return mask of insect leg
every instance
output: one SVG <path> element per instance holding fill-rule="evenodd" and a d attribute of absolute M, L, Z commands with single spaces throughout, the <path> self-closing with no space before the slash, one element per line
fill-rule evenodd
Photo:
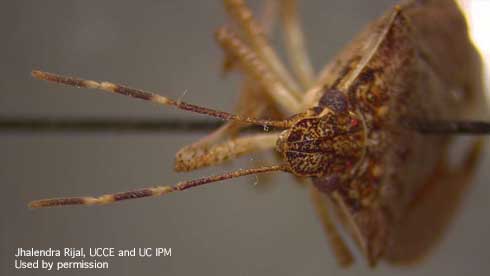
<path fill-rule="evenodd" d="M 235 113 L 239 115 L 244 116 L 259 118 L 265 114 L 274 116 L 274 118 L 281 118 L 283 117 L 272 97 L 268 95 L 267 90 L 254 79 L 249 76 L 245 76 L 238 103 L 235 109 Z M 228 121 L 222 126 L 208 135 L 193 143 L 180 149 L 176 156 L 176 164 L 182 164 L 185 166 L 192 166 L 193 159 L 185 159 L 184 156 L 191 156 L 205 152 L 208 152 L 210 148 L 220 140 L 224 139 L 227 136 L 235 136 L 245 124 L 235 121 Z M 273 28 L 276 17 L 276 13 L 278 9 L 276 0 L 265 0 L 260 19 L 260 23 L 263 27 L 265 33 L 268 34 Z M 223 75 L 236 68 L 239 62 L 237 58 L 226 52 L 225 58 L 223 64 Z"/>
<path fill-rule="evenodd" d="M 297 2 L 296 0 L 283 0 L 281 3 L 281 14 L 284 30 L 286 48 L 288 52 L 288 56 L 290 60 L 290 63 L 298 78 L 301 82 L 304 88 L 308 89 L 314 84 L 315 78 L 314 71 L 307 53 L 304 36 L 299 20 Z"/>
<path fill-rule="evenodd" d="M 243 0 L 225 0 L 224 2 L 227 11 L 232 18 L 239 24 L 247 39 L 251 44 L 254 51 L 265 63 L 270 69 L 287 88 L 287 89 L 293 93 L 298 93 L 299 89 L 299 86 L 283 64 L 274 50 L 270 45 L 262 29 L 254 18 L 250 9 L 246 5 Z"/>
<path fill-rule="evenodd" d="M 178 167 L 192 167 L 196 166 L 190 164 L 195 163 L 194 157 L 188 158 L 191 156 L 204 156 L 221 141 L 222 142 L 227 139 L 236 137 L 240 130 L 246 125 L 236 121 L 230 121 L 216 130 L 197 141 L 180 149 L 176 156 L 176 164 L 182 164 Z M 244 82 L 244 86 L 240 94 L 240 99 L 234 113 L 244 116 L 254 117 L 255 118 L 260 117 L 266 114 L 274 117 L 272 118 L 281 118 L 281 116 L 275 113 L 274 103 L 271 101 L 269 96 L 264 92 L 263 88 L 247 78 Z"/>
<path fill-rule="evenodd" d="M 257 118 L 261 118 L 267 111 L 268 115 L 274 115 L 275 118 L 282 118 L 283 116 L 277 108 L 277 105 L 261 85 L 256 82 L 255 79 L 245 75 L 237 106 L 235 108 L 235 114 Z M 203 138 L 192 144 L 180 150 L 199 150 L 199 148 L 204 148 L 228 135 L 235 136 L 240 129 L 247 125 L 236 121 L 230 121 Z M 263 28 L 265 34 L 267 35 L 273 30 L 276 20 L 278 8 L 278 4 L 277 0 L 265 0 L 261 9 L 259 23 Z M 225 54 L 222 71 L 224 75 L 235 69 L 238 62 L 236 58 L 228 53 Z"/>
<path fill-rule="evenodd" d="M 342 239 L 338 231 L 331 218 L 331 216 L 325 201 L 322 194 L 313 186 L 309 184 L 310 195 L 316 211 L 321 220 L 326 235 L 334 254 L 335 254 L 338 264 L 343 267 L 346 267 L 352 264 L 353 260 L 352 254 L 347 246 Z"/>
<path fill-rule="evenodd" d="M 71 86 L 93 89 L 119 94 L 152 102 L 163 105 L 172 106 L 176 108 L 209 116 L 229 121 L 234 120 L 252 124 L 282 128 L 288 128 L 292 123 L 286 120 L 281 121 L 265 120 L 257 119 L 233 114 L 204 107 L 186 103 L 179 100 L 175 100 L 153 93 L 108 82 L 102 82 L 58 75 L 40 71 L 33 71 L 32 75 L 38 79 Z"/>
<path fill-rule="evenodd" d="M 242 68 L 250 77 L 256 80 L 264 87 L 270 95 L 282 108 L 290 113 L 295 114 L 303 111 L 301 107 L 300 102 L 276 77 L 255 53 L 249 48 L 230 30 L 222 26 L 216 33 L 216 38 L 224 50 L 239 61 Z"/>
<path fill-rule="evenodd" d="M 229 140 L 220 144 L 209 147 L 191 148 L 185 148 L 177 153 L 176 157 L 175 170 L 178 171 L 191 171 L 202 167 L 219 164 L 231 159 L 254 152 L 272 148 L 274 147 L 279 136 L 279 133 L 273 133 L 271 134 L 259 134 L 247 136 Z"/>
<path fill-rule="evenodd" d="M 268 37 L 273 30 L 276 24 L 277 14 L 279 9 L 278 4 L 279 1 L 275 0 L 264 0 L 258 16 L 258 23 L 262 28 L 264 35 Z M 222 72 L 227 73 L 235 68 L 235 59 L 228 54 L 223 61 L 223 68 Z"/>
<path fill-rule="evenodd" d="M 173 186 L 160 186 L 144 188 L 130 191 L 112 194 L 108 194 L 97 197 L 75 197 L 63 198 L 43 199 L 31 202 L 29 205 L 30 208 L 37 208 L 70 205 L 103 205 L 113 203 L 118 201 L 148 197 L 162 196 L 172 192 L 176 192 L 211 183 L 247 175 L 279 171 L 289 172 L 288 167 L 281 165 L 275 165 L 249 169 L 244 169 L 218 175 L 210 176 L 188 181 L 180 182 Z"/>

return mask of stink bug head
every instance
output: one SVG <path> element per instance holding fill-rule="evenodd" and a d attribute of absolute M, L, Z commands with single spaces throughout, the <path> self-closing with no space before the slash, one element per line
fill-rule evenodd
<path fill-rule="evenodd" d="M 342 104 L 342 101 L 337 101 L 343 109 L 333 108 L 313 108 L 311 112 L 321 111 L 319 115 L 299 119 L 293 126 L 282 133 L 277 143 L 277 149 L 282 155 L 284 159 L 289 165 L 291 170 L 295 175 L 302 176 L 326 176 L 330 175 L 349 176 L 354 170 L 356 166 L 361 160 L 364 152 L 365 134 L 365 129 L 362 123 L 362 118 L 355 113 L 346 109 L 347 104 Z"/>

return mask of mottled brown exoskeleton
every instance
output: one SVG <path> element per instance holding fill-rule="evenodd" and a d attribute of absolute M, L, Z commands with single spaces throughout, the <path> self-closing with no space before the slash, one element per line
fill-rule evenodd
<path fill-rule="evenodd" d="M 279 154 L 280 164 L 241 170 L 179 183 L 173 186 L 160 186 L 95 197 L 77 197 L 37 200 L 29 205 L 34 208 L 74 204 L 87 205 L 105 204 L 128 199 L 162 195 L 209 183 L 241 176 L 282 170 L 298 177 L 310 177 L 313 183 L 309 186 L 315 205 L 340 264 L 347 265 L 352 262 L 352 255 L 342 240 L 331 218 L 331 207 L 372 266 L 382 257 L 394 262 L 410 261 L 422 255 L 446 223 L 467 183 L 478 156 L 480 143 L 476 140 L 460 168 L 449 170 L 445 163 L 449 135 L 435 135 L 426 132 L 472 132 L 476 124 L 465 120 L 474 118 L 485 109 L 479 57 L 468 38 L 466 23 L 456 4 L 451 0 L 404 1 L 371 24 L 336 56 L 318 76 L 314 74 L 306 53 L 294 0 L 284 0 L 278 5 L 284 28 L 287 48 L 295 76 L 288 71 L 267 40 L 266 31 L 270 22 L 259 24 L 242 0 L 225 0 L 225 6 L 239 31 L 224 27 L 216 31 L 216 38 L 226 54 L 225 70 L 237 69 L 246 76 L 240 104 L 235 114 L 213 110 L 116 84 L 61 76 L 40 71 L 33 71 L 33 77 L 52 82 L 116 93 L 218 118 L 228 121 L 216 131 L 177 152 L 175 170 L 186 171 L 217 164 L 241 155 L 275 148 Z M 240 135 L 240 129 L 251 124 L 272 128 L 264 134 Z M 430 236 L 419 230 L 421 224 L 433 230 Z"/>

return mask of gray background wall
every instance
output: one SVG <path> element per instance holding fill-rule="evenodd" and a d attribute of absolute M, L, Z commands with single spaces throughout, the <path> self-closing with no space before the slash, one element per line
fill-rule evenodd
<path fill-rule="evenodd" d="M 178 148 L 197 139 L 201 134 L 162 133 L 158 134 L 0 134 L 0 181 L 2 189 L 0 204 L 0 251 L 2 275 L 49 275 L 48 271 L 13 271 L 13 255 L 17 248 L 104 247 L 128 248 L 137 247 L 171 247 L 174 256 L 160 259 L 112 258 L 110 271 L 64 271 L 65 275 L 193 275 L 370 275 L 483 275 L 489 272 L 490 225 L 488 219 L 490 189 L 488 185 L 488 151 L 460 212 L 447 232 L 443 241 L 425 262 L 412 268 L 394 267 L 383 263 L 371 271 L 361 258 L 349 271 L 338 268 L 326 242 L 305 190 L 295 185 L 289 175 L 274 176 L 272 185 L 254 185 L 255 177 L 246 177 L 157 199 L 138 200 L 102 207 L 59 208 L 33 211 L 26 207 L 27 202 L 37 198 L 68 195 L 94 195 L 151 185 L 175 183 L 179 180 L 254 165 L 248 157 L 230 165 L 181 175 L 172 171 L 173 155 Z M 236 75 L 222 81 L 219 74 L 222 55 L 212 37 L 213 30 L 227 21 L 220 1 L 112 1 L 5 1 L 0 4 L 0 115 L 124 117 L 175 117 L 196 118 L 192 115 L 123 97 L 53 85 L 31 79 L 29 71 L 36 68 L 102 80 L 109 80 L 156 91 L 177 99 L 186 89 L 185 101 L 230 111 L 237 94 L 239 79 Z M 317 69 L 322 65 L 367 22 L 392 5 L 394 1 L 310 1 L 300 3 L 309 45 Z"/>

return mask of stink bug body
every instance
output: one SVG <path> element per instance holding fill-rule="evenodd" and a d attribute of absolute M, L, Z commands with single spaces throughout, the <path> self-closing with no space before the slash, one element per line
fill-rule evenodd
<path fill-rule="evenodd" d="M 472 113 L 484 110 L 479 57 L 468 39 L 464 19 L 453 1 L 432 0 L 403 2 L 370 25 L 329 64 L 318 77 L 312 75 L 309 63 L 303 50 L 300 33 L 296 32 L 296 15 L 291 9 L 294 1 L 284 1 L 282 12 L 291 55 L 297 58 L 294 64 L 299 82 L 287 71 L 267 41 L 265 34 L 241 0 L 227 0 L 226 6 L 232 18 L 236 20 L 241 36 L 231 29 L 223 28 L 216 33 L 216 38 L 225 51 L 229 67 L 241 70 L 247 77 L 243 98 L 254 106 L 253 110 L 241 109 L 235 114 L 210 109 L 120 85 L 57 75 L 40 71 L 33 71 L 34 78 L 79 87 L 103 90 L 207 115 L 229 121 L 214 133 L 178 152 L 176 162 L 176 170 L 186 171 L 217 164 L 247 153 L 276 148 L 280 156 L 278 164 L 185 181 L 173 186 L 161 186 L 96 197 L 75 197 L 38 200 L 29 205 L 34 208 L 77 204 L 86 205 L 105 204 L 128 199 L 163 195 L 218 181 L 246 175 L 277 171 L 284 171 L 299 177 L 311 177 L 313 184 L 310 189 L 340 264 L 347 265 L 352 261 L 351 254 L 332 225 L 323 195 L 334 205 L 340 218 L 367 259 L 373 265 L 383 256 L 396 261 L 404 258 L 398 252 L 405 224 L 442 180 L 452 176 L 444 167 L 444 155 L 450 139 L 446 136 L 427 134 L 428 126 L 462 125 L 456 121 L 472 118 Z M 273 128 L 269 133 L 227 138 L 236 134 L 246 123 Z M 476 142 L 462 169 L 457 171 L 457 176 L 466 180 L 478 154 Z"/>

